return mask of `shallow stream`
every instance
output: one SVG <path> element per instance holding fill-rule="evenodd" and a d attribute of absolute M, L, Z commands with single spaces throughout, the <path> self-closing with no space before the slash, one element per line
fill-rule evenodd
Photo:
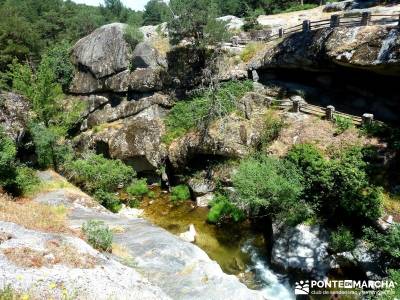
<path fill-rule="evenodd" d="M 221 267 L 225 273 L 236 275 L 244 284 L 253 289 L 262 290 L 267 299 L 274 300 L 289 300 L 294 299 L 293 290 L 288 286 L 286 277 L 273 273 L 268 265 L 266 258 L 266 243 L 263 234 L 254 230 L 249 222 L 225 226 L 218 226 L 210 224 L 206 222 L 208 210 L 207 208 L 196 207 L 191 201 L 184 202 L 174 206 L 169 199 L 169 194 L 155 189 L 157 197 L 153 199 L 145 197 L 142 202 L 141 207 L 145 213 L 145 217 L 154 224 L 159 226 L 174 234 L 178 234 L 187 231 L 190 224 L 194 224 L 197 234 L 195 244 L 205 251 L 211 259 L 215 260 Z"/>

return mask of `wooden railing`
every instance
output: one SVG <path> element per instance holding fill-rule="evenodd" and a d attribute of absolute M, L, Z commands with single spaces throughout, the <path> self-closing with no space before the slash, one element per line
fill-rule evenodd
<path fill-rule="evenodd" d="M 364 12 L 359 15 L 344 14 L 342 15 L 337 14 L 331 15 L 330 19 L 317 20 L 317 21 L 304 20 L 301 24 L 286 28 L 279 28 L 277 33 L 275 34 L 253 40 L 249 39 L 232 39 L 232 44 L 241 45 L 246 44 L 252 41 L 266 41 L 266 42 L 281 38 L 299 32 L 306 32 L 323 28 L 350 27 L 361 26 L 394 24 L 400 28 L 400 14 L 394 14 L 390 15 L 386 14 L 372 14 L 369 12 Z"/>

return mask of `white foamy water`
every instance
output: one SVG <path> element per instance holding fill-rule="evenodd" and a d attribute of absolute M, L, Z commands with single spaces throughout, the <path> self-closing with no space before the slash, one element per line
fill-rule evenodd
<path fill-rule="evenodd" d="M 267 299 L 272 300 L 295 300 L 294 291 L 290 287 L 286 280 L 281 276 L 278 275 L 271 271 L 266 260 L 252 244 L 250 239 L 244 245 L 241 250 L 249 255 L 251 259 L 251 265 L 248 270 L 254 273 L 257 280 L 262 288 L 261 290 L 263 294 Z"/>

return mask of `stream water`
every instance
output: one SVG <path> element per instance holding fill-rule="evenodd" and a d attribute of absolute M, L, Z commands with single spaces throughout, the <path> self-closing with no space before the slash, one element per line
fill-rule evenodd
<path fill-rule="evenodd" d="M 294 299 L 293 290 L 289 287 L 288 280 L 282 275 L 276 274 L 272 272 L 267 263 L 265 250 L 267 242 L 261 232 L 257 232 L 248 222 L 226 226 L 216 226 L 206 222 L 208 209 L 197 207 L 190 201 L 185 202 L 178 205 L 173 205 L 169 199 L 169 195 L 159 190 L 154 190 L 158 196 L 154 199 L 144 198 L 141 205 L 147 219 L 156 225 L 162 227 L 172 233 L 177 234 L 187 231 L 190 224 L 194 224 L 197 234 L 195 244 L 201 248 L 208 254 L 210 258 L 218 262 L 225 273 L 236 275 L 240 280 L 250 288 L 254 289 L 261 290 L 268 300 L 289 300 Z"/>

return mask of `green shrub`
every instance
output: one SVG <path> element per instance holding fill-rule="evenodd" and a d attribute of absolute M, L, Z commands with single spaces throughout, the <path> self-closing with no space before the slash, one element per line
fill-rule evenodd
<path fill-rule="evenodd" d="M 149 198 L 156 198 L 156 193 L 153 191 L 149 191 L 147 195 L 148 195 Z"/>
<path fill-rule="evenodd" d="M 138 43 L 139 43 L 144 40 L 143 39 L 144 37 L 142 32 L 140 31 L 139 26 L 138 26 L 134 24 L 129 24 L 125 29 L 124 34 L 124 38 L 125 40 L 132 50 L 134 50 Z"/>
<path fill-rule="evenodd" d="M 356 247 L 356 243 L 354 238 L 350 230 L 344 227 L 338 227 L 340 228 L 336 231 L 331 233 L 330 242 L 330 248 L 336 253 L 351 251 Z"/>
<path fill-rule="evenodd" d="M 102 251 L 111 252 L 112 248 L 113 235 L 111 230 L 109 228 L 103 221 L 95 220 L 89 220 L 82 226 L 82 230 L 89 244 L 93 246 L 96 249 Z"/>
<path fill-rule="evenodd" d="M 243 62 L 249 62 L 259 51 L 263 49 L 264 46 L 263 43 L 258 42 L 252 42 L 247 44 L 240 54 L 240 57 Z"/>
<path fill-rule="evenodd" d="M 364 228 L 364 235 L 367 240 L 371 243 L 373 249 L 382 253 L 386 261 L 390 263 L 394 268 L 400 268 L 400 223 L 395 225 L 391 226 L 389 230 L 385 233 L 381 233 L 370 227 Z"/>
<path fill-rule="evenodd" d="M 101 204 L 108 209 L 113 212 L 116 213 L 120 210 L 122 206 L 120 201 L 119 199 L 114 193 L 106 192 L 102 190 L 97 190 L 94 194 L 94 198 Z"/>
<path fill-rule="evenodd" d="M 182 136 L 191 129 L 199 128 L 203 128 L 210 122 L 231 112 L 236 108 L 236 101 L 245 95 L 245 93 L 251 91 L 253 86 L 251 81 L 239 82 L 233 81 L 222 85 L 215 93 L 208 91 L 190 99 L 178 102 L 170 111 L 165 121 L 167 129 L 166 133 L 163 137 L 163 141 L 168 144 L 172 142 L 173 140 Z"/>
<path fill-rule="evenodd" d="M 275 113 L 274 111 L 270 110 L 265 114 L 263 128 L 261 138 L 261 147 L 265 147 L 269 145 L 273 140 L 277 139 L 281 131 L 284 126 L 284 122 L 282 118 Z"/>
<path fill-rule="evenodd" d="M 186 201 L 187 200 L 191 198 L 189 187 L 186 185 L 179 185 L 171 188 L 171 194 L 170 198 L 172 202 Z"/>
<path fill-rule="evenodd" d="M 6 135 L 2 127 L 0 127 L 0 186 L 5 187 L 13 183 L 15 178 L 15 166 L 16 148 L 14 143 L 11 138 Z"/>
<path fill-rule="evenodd" d="M 229 200 L 226 196 L 222 195 L 216 195 L 212 202 L 210 202 L 211 208 L 208 214 L 207 219 L 210 223 L 218 223 L 222 222 L 226 220 L 232 220 L 236 222 L 242 221 L 245 217 L 244 212 L 239 209 L 233 204 Z"/>
<path fill-rule="evenodd" d="M 93 193 L 99 190 L 111 192 L 116 191 L 119 185 L 125 185 L 131 182 L 134 178 L 136 174 L 132 167 L 126 165 L 120 160 L 113 160 L 104 158 L 103 155 L 98 155 L 91 153 L 89 153 L 82 158 L 72 161 L 66 165 L 66 170 L 73 181 L 83 187 L 88 192 Z"/>
<path fill-rule="evenodd" d="M 374 222 L 380 216 L 382 196 L 381 189 L 370 184 L 366 173 L 367 165 L 364 161 L 363 148 L 355 147 L 343 151 L 336 156 L 330 159 L 325 159 L 322 155 L 312 144 L 295 145 L 289 152 L 286 159 L 293 162 L 302 173 L 303 175 L 304 192 L 302 197 L 313 206 L 320 217 L 334 223 L 338 221 L 337 216 L 342 216 L 341 220 L 347 223 L 348 227 L 359 228 L 365 224 Z"/>
<path fill-rule="evenodd" d="M 20 166 L 16 168 L 16 172 L 15 185 L 17 190 L 19 194 L 25 195 L 30 193 L 35 190 L 36 187 L 40 185 L 40 180 L 37 176 L 35 170 L 32 169 L 24 166 Z"/>
<path fill-rule="evenodd" d="M 306 4 L 302 4 L 304 5 L 299 4 L 295 4 L 283 10 L 274 10 L 274 14 L 282 13 L 286 13 L 298 11 L 312 9 L 318 7 L 318 4 L 314 4 L 308 3 Z"/>
<path fill-rule="evenodd" d="M 395 285 L 394 289 L 390 289 L 388 288 L 385 292 L 387 293 L 381 293 L 377 299 L 380 300 L 387 300 L 400 299 L 400 270 L 391 269 L 388 273 L 389 273 L 389 277 L 387 279 L 388 281 L 392 281 L 396 284 Z"/>
<path fill-rule="evenodd" d="M 131 184 L 127 187 L 127 193 L 132 196 L 143 196 L 149 192 L 149 190 L 146 179 L 138 179 L 140 180 L 136 180 Z"/>
<path fill-rule="evenodd" d="M 334 122 L 336 127 L 336 134 L 341 134 L 352 127 L 353 127 L 353 124 L 351 118 L 340 116 L 336 115 L 334 118 Z"/>
<path fill-rule="evenodd" d="M 237 172 L 233 178 L 233 183 L 238 195 L 238 202 L 239 206 L 250 210 L 252 215 L 266 214 L 273 218 L 277 218 L 284 219 L 289 222 L 297 222 L 299 217 L 308 217 L 305 213 L 305 204 L 298 200 L 302 193 L 302 178 L 294 164 L 288 161 L 262 155 L 255 157 L 250 157 L 241 161 Z"/>
<path fill-rule="evenodd" d="M 0 300 L 15 300 L 20 298 L 19 296 L 12 287 L 11 285 L 8 285 L 0 289 Z"/>

